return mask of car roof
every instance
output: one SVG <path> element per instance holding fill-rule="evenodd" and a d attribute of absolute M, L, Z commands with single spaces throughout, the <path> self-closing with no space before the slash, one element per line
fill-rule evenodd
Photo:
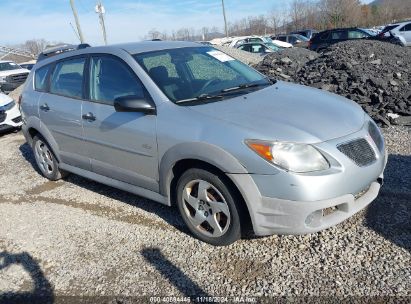
<path fill-rule="evenodd" d="M 14 61 L 8 60 L 0 60 L 0 63 L 5 63 L 12 62 Z"/>
<path fill-rule="evenodd" d="M 85 44 L 84 47 L 68 45 L 69 49 L 66 50 L 67 46 L 63 47 L 66 51 L 58 53 L 52 56 L 47 56 L 44 58 L 40 58 L 43 53 L 39 55 L 39 59 L 37 62 L 42 64 L 35 65 L 39 68 L 54 61 L 79 55 L 102 52 L 105 53 L 110 53 L 116 50 L 122 50 L 127 52 L 132 55 L 148 52 L 189 47 L 211 47 L 202 44 L 193 42 L 177 41 L 141 41 L 143 42 L 124 43 L 120 44 L 116 44 L 105 46 L 101 46 L 91 47 Z"/>
<path fill-rule="evenodd" d="M 194 42 L 178 41 L 143 41 L 141 42 L 127 43 L 111 45 L 106 48 L 118 48 L 122 49 L 131 54 L 135 54 L 162 50 L 179 48 L 192 47 L 208 47 L 198 43 Z"/>

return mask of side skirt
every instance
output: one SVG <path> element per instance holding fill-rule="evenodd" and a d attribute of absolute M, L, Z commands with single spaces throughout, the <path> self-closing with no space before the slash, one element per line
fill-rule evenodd
<path fill-rule="evenodd" d="M 133 185 L 120 181 L 104 176 L 82 169 L 66 164 L 60 163 L 59 166 L 61 169 L 75 174 L 100 183 L 132 193 L 136 195 L 144 197 L 160 203 L 165 205 L 170 206 L 169 200 L 165 197 L 158 193 Z"/>

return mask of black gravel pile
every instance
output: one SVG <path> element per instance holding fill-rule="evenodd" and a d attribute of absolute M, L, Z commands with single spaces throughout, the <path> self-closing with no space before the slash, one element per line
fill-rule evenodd
<path fill-rule="evenodd" d="M 298 69 L 286 69 L 287 77 L 282 77 L 283 80 L 296 82 L 336 93 L 356 101 L 371 116 L 382 126 L 388 126 L 392 124 L 411 125 L 411 48 L 402 47 L 388 43 L 378 41 L 358 40 L 339 43 L 327 48 L 324 53 L 312 60 L 308 60 L 304 57 L 293 62 L 289 62 L 288 66 L 300 66 Z M 262 73 L 282 79 L 274 70 L 283 66 L 267 58 L 266 62 L 263 68 L 264 62 L 257 67 Z M 281 54 L 285 58 L 286 51 Z M 301 67 L 303 61 L 307 62 Z"/>
<path fill-rule="evenodd" d="M 265 56 L 263 60 L 254 67 L 264 74 L 283 80 L 290 81 L 295 81 L 294 77 L 301 68 L 305 66 L 308 62 L 313 60 L 319 56 L 319 54 L 310 50 L 302 48 L 289 48 L 283 50 L 279 52 L 271 53 Z"/>

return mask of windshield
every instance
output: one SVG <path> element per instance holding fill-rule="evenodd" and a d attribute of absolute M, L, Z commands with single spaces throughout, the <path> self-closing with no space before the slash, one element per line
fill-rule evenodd
<path fill-rule="evenodd" d="M 195 99 L 202 100 L 206 98 L 200 98 L 206 96 L 208 101 L 212 96 L 217 96 L 222 99 L 236 95 L 249 93 L 250 90 L 256 90 L 272 83 L 266 77 L 255 70 L 220 51 L 210 47 L 190 47 L 188 48 L 182 48 L 156 51 L 139 54 L 133 56 L 139 64 L 169 99 L 174 102 Z"/>
<path fill-rule="evenodd" d="M 272 39 L 268 37 L 263 37 L 263 41 L 266 43 L 272 43 Z"/>
<path fill-rule="evenodd" d="M 266 47 L 267 46 L 274 51 L 279 51 L 280 49 L 278 46 L 271 42 L 269 43 L 265 43 Z"/>
<path fill-rule="evenodd" d="M 0 71 L 5 71 L 12 70 L 21 69 L 21 67 L 15 63 L 13 62 L 3 62 L 1 63 L 0 64 Z"/>
<path fill-rule="evenodd" d="M 293 36 L 300 40 L 306 42 L 310 40 L 306 37 L 302 35 L 298 34 L 294 34 Z"/>

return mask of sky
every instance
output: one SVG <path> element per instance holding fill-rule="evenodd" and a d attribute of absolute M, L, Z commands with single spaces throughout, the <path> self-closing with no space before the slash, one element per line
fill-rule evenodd
<path fill-rule="evenodd" d="M 142 40 L 151 29 L 169 33 L 183 27 L 191 27 L 198 29 L 204 26 L 212 27 L 217 26 L 222 32 L 223 26 L 221 0 L 102 0 L 107 12 L 105 13 L 108 43 L 116 43 Z M 30 39 L 45 39 L 52 42 L 78 43 L 78 39 L 70 23 L 75 26 L 69 0 L 0 0 L 0 28 L 2 29 L 0 37 L 0 45 L 9 45 L 18 44 Z M 225 0 L 226 11 L 228 21 L 234 21 L 250 15 L 264 15 L 274 9 L 284 11 L 292 0 Z M 99 45 L 103 43 L 97 15 L 94 10 L 97 0 L 75 0 L 75 4 L 79 14 L 80 22 L 85 39 L 89 43 L 93 45 Z M 363 0 L 364 4 L 373 0 Z"/>

